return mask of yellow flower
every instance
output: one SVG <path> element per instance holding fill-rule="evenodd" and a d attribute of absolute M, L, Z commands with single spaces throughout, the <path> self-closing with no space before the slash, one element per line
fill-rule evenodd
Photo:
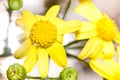
<path fill-rule="evenodd" d="M 76 36 L 77 40 L 88 39 L 89 39 L 82 51 L 80 53 L 78 57 L 81 59 L 84 59 L 88 57 L 94 59 L 98 58 L 99 56 L 103 58 L 110 58 L 114 56 L 114 52 L 115 52 L 113 41 L 114 41 L 119 44 L 120 44 L 120 34 L 116 26 L 116 25 L 113 20 L 108 17 L 105 13 L 100 12 L 92 2 L 91 0 L 80 0 L 80 4 L 79 6 L 75 8 L 75 12 L 79 13 L 80 14 L 89 20 L 91 22 L 84 22 L 82 23 L 82 27 L 80 27 L 79 31 L 76 32 Z"/>
<path fill-rule="evenodd" d="M 49 60 L 48 58 L 49 56 L 53 59 L 55 63 L 62 67 L 65 67 L 67 64 L 66 54 L 63 45 L 62 47 L 62 43 L 63 35 L 67 33 L 73 32 L 79 29 L 80 27 L 80 22 L 76 20 L 66 21 L 66 22 L 61 19 L 60 19 L 56 17 L 59 11 L 60 7 L 59 5 L 54 5 L 56 6 L 51 7 L 48 11 L 45 16 L 39 15 L 34 15 L 30 12 L 26 10 L 23 11 L 20 18 L 16 20 L 16 24 L 21 27 L 24 31 L 26 38 L 26 39 L 18 50 L 16 50 L 15 55 L 14 53 L 15 58 L 24 58 L 22 57 L 26 56 L 26 58 L 23 64 L 27 71 L 28 72 L 30 72 L 35 65 L 38 59 L 38 64 L 40 72 L 40 73 L 43 78 L 47 76 L 48 70 L 48 64 Z"/>
<path fill-rule="evenodd" d="M 102 59 L 96 60 L 91 60 L 90 63 L 91 68 L 97 73 L 108 80 L 120 80 L 120 46 L 117 47 L 118 53 L 118 57 L 117 58 L 118 60 L 117 61 L 113 59 L 108 59 L 100 60 Z"/>

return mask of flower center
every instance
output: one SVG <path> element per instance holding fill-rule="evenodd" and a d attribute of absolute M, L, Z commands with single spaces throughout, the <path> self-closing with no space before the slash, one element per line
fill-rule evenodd
<path fill-rule="evenodd" d="M 46 21 L 41 21 L 43 20 L 36 22 L 33 26 L 31 30 L 30 37 L 32 44 L 38 47 L 44 48 L 48 48 L 50 46 L 55 42 L 57 35 L 57 31 L 56 26 L 51 23 L 52 22 Z"/>
<path fill-rule="evenodd" d="M 97 28 L 98 36 L 105 40 L 112 40 L 113 39 L 115 30 L 116 30 L 116 26 L 114 22 L 108 18 L 104 17 L 106 18 L 103 18 L 98 21 L 96 27 L 97 25 Z"/>

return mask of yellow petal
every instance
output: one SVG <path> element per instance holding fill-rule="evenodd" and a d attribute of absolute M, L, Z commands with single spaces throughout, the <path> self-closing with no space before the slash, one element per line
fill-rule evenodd
<path fill-rule="evenodd" d="M 38 64 L 40 72 L 40 76 L 41 74 L 42 78 L 45 78 L 47 76 L 48 72 L 48 52 L 47 54 L 46 50 L 42 49 L 39 49 L 38 52 Z"/>
<path fill-rule="evenodd" d="M 81 25 L 81 22 L 78 20 L 69 20 L 71 21 L 66 21 L 63 25 L 58 28 L 59 33 L 58 31 L 58 33 L 63 34 L 74 32 L 80 29 Z"/>
<path fill-rule="evenodd" d="M 55 17 L 53 18 L 48 19 L 55 25 L 56 25 L 56 26 L 59 30 L 59 27 L 63 27 L 65 22 L 65 21 L 59 18 Z"/>
<path fill-rule="evenodd" d="M 46 16 L 36 15 L 35 18 L 36 16 L 36 21 L 43 20 L 48 21 L 55 25 L 56 27 L 60 27 L 63 26 L 64 22 L 65 24 L 65 21 L 56 17 L 52 18 L 50 18 Z"/>
<path fill-rule="evenodd" d="M 63 45 L 57 42 L 55 42 L 52 46 L 47 49 L 48 52 L 50 56 L 55 62 L 57 64 L 62 67 L 65 67 L 67 64 L 67 60 L 65 51 L 63 46 L 61 46 Z"/>
<path fill-rule="evenodd" d="M 102 53 L 103 45 L 98 45 L 97 48 L 99 49 L 94 50 L 92 49 L 90 53 L 93 52 L 90 56 L 89 54 L 89 58 L 93 59 L 97 59 Z M 94 49 L 95 49 L 95 48 L 94 47 Z M 93 51 L 92 52 L 92 50 L 93 50 Z"/>
<path fill-rule="evenodd" d="M 80 5 L 79 6 L 75 8 L 75 12 L 79 13 L 80 14 L 89 20 L 93 22 L 94 22 L 100 19 L 103 15 L 102 14 L 96 7 L 92 2 L 91 0 L 80 0 Z"/>
<path fill-rule="evenodd" d="M 118 62 L 112 59 L 107 59 L 109 60 L 106 59 L 104 60 L 103 61 L 112 69 L 110 70 L 114 72 L 113 78 L 114 76 L 114 80 L 120 80 L 120 75 L 119 77 L 120 73 L 120 65 L 117 63 Z"/>
<path fill-rule="evenodd" d="M 28 54 L 25 60 L 23 65 L 25 68 L 28 74 L 31 70 L 32 70 L 36 63 L 38 59 L 38 54 L 37 50 L 35 46 L 32 46 L 31 50 L 29 50 Z"/>
<path fill-rule="evenodd" d="M 36 20 L 35 21 L 35 16 L 30 12 L 26 10 L 24 10 L 21 15 L 20 19 L 17 19 L 16 22 L 17 25 L 22 27 L 22 29 L 28 32 L 31 30 L 32 26 L 35 22 Z"/>
<path fill-rule="evenodd" d="M 114 33 L 115 33 L 114 37 L 114 41 L 118 43 L 119 45 L 120 43 L 120 32 L 116 30 Z"/>
<path fill-rule="evenodd" d="M 112 69 L 108 67 L 111 65 L 108 66 L 107 64 L 107 66 L 101 62 L 100 62 L 96 60 L 91 60 L 90 63 L 90 67 L 97 73 L 103 77 L 107 79 L 114 80 L 113 76 L 114 78 L 114 71 L 110 70 Z"/>
<path fill-rule="evenodd" d="M 62 34 L 57 34 L 57 41 L 62 44 L 63 43 L 63 39 L 64 35 Z"/>
<path fill-rule="evenodd" d="M 80 31 L 76 31 L 76 38 L 77 40 L 86 39 L 96 36 L 97 36 L 96 27 L 93 23 L 87 22 L 81 22 L 82 24 L 79 30 Z"/>
<path fill-rule="evenodd" d="M 92 37 L 94 38 L 90 38 L 83 49 L 82 50 L 78 56 L 78 58 L 83 59 L 87 58 L 87 57 L 95 59 L 98 58 L 99 54 L 100 53 L 101 53 L 103 46 L 103 42 L 100 38 L 96 37 Z"/>
<path fill-rule="evenodd" d="M 53 6 L 47 11 L 46 16 L 50 18 L 55 17 L 56 17 L 60 9 L 60 6 L 59 5 L 55 5 Z"/>
<path fill-rule="evenodd" d="M 22 45 L 18 48 L 14 54 L 14 57 L 18 59 L 22 58 L 27 55 L 28 51 L 30 50 L 32 45 L 31 46 L 31 42 L 30 39 L 28 39 L 24 41 Z"/>
<path fill-rule="evenodd" d="M 36 21 L 45 20 L 49 19 L 45 16 L 37 15 L 36 15 L 35 16 Z"/>
<path fill-rule="evenodd" d="M 109 66 L 113 72 L 117 74 L 117 73 L 120 74 L 120 67 L 116 61 L 112 59 L 103 59 L 103 60 L 106 64 L 106 66 Z"/>
<path fill-rule="evenodd" d="M 119 80 L 120 79 L 119 74 L 120 76 L 120 67 L 115 60 L 111 59 L 102 59 L 104 60 L 99 60 L 102 64 L 110 69 L 113 73 L 112 77 L 114 78 L 112 79 L 110 80 Z M 98 62 L 98 64 L 99 64 L 99 63 Z"/>
<path fill-rule="evenodd" d="M 114 46 L 112 41 L 105 41 L 104 44 L 103 53 L 101 58 L 113 58 L 113 57 L 115 53 L 115 51 Z"/>
<path fill-rule="evenodd" d="M 118 59 L 118 63 L 120 66 L 120 45 L 118 45 L 117 48 Z"/>

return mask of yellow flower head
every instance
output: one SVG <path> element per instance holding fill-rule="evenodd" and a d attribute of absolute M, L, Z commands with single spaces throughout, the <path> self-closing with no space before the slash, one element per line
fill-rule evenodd
<path fill-rule="evenodd" d="M 101 56 L 103 58 L 110 58 L 114 56 L 114 51 L 115 53 L 113 42 L 114 41 L 119 44 L 120 44 L 120 34 L 116 26 L 116 25 L 113 20 L 112 20 L 105 14 L 99 11 L 99 8 L 98 10 L 94 4 L 93 4 L 91 0 L 80 0 L 80 4 L 77 8 L 76 6 L 75 12 L 79 13 L 80 14 L 86 18 L 90 21 L 92 22 L 84 22 L 82 23 L 82 27 L 80 27 L 79 31 L 76 32 L 76 38 L 79 40 L 84 39 L 88 39 L 89 37 L 89 39 L 85 46 L 81 52 L 78 57 L 82 59 L 84 59 L 88 57 L 90 58 L 94 58 L 94 59 L 98 57 L 99 56 Z"/>
<path fill-rule="evenodd" d="M 60 7 L 59 5 L 54 5 L 56 6 L 51 7 L 48 11 L 45 16 L 39 15 L 35 15 L 30 12 L 26 10 L 23 11 L 20 18 L 16 20 L 16 24 L 21 27 L 24 31 L 26 38 L 26 39 L 18 50 L 16 50 L 15 55 L 14 53 L 15 58 L 24 58 L 22 57 L 26 56 L 26 58 L 23 64 L 27 71 L 28 72 L 30 72 L 35 65 L 37 61 L 39 61 L 38 62 L 40 73 L 43 78 L 46 77 L 46 76 L 48 72 L 48 54 L 55 62 L 55 63 L 62 67 L 65 67 L 67 65 L 67 61 L 65 51 L 63 45 L 62 47 L 62 42 L 63 36 L 66 32 L 67 33 L 73 32 L 79 29 L 81 24 L 80 23 L 80 22 L 76 20 L 66 21 L 66 22 L 61 19 L 60 19 L 56 17 L 59 11 Z"/>
<path fill-rule="evenodd" d="M 111 59 L 106 59 L 102 60 L 102 59 L 95 60 L 91 60 L 90 63 L 90 67 L 97 73 L 108 80 L 120 80 L 120 46 L 118 46 L 117 49 L 118 53 L 117 60 Z"/>

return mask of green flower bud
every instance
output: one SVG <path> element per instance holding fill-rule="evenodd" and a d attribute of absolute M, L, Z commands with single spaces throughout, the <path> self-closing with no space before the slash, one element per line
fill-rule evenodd
<path fill-rule="evenodd" d="M 23 5 L 23 1 L 21 0 L 8 0 L 8 5 L 11 10 L 19 10 Z"/>
<path fill-rule="evenodd" d="M 77 72 L 74 68 L 70 67 L 66 67 L 68 68 L 64 68 L 60 74 L 60 80 L 77 80 L 77 76 L 78 76 Z"/>
<path fill-rule="evenodd" d="M 17 63 L 16 63 L 12 65 L 8 68 L 7 72 L 7 76 L 8 80 L 25 80 L 26 75 L 26 71 L 24 67 L 21 65 Z"/>

